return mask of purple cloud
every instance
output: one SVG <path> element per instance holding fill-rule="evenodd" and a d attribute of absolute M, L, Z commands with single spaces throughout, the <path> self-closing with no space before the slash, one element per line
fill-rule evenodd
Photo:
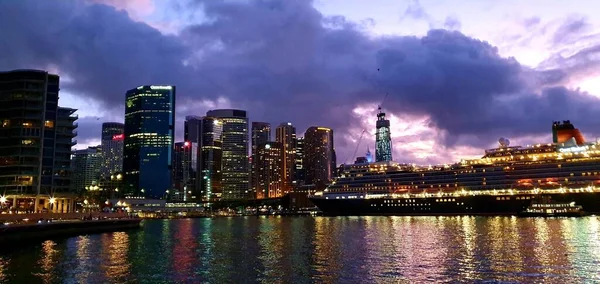
<path fill-rule="evenodd" d="M 132 20 L 126 13 L 109 6 L 71 1 L 7 1 L 0 3 L 0 26 L 4 32 L 0 52 L 11 55 L 0 58 L 0 69 L 55 66 L 73 81 L 62 83 L 65 91 L 97 100 L 106 107 L 121 110 L 126 90 L 141 84 L 173 84 L 178 86 L 178 106 L 189 113 L 179 113 L 178 117 L 203 114 L 201 110 L 190 107 L 198 103 L 226 98 L 232 107 L 248 109 L 252 120 L 273 122 L 292 121 L 301 132 L 311 124 L 334 127 L 339 158 L 351 154 L 356 146 L 348 134 L 364 123 L 351 113 L 357 106 L 380 103 L 385 93 L 389 94 L 384 106 L 387 112 L 400 116 L 428 117 L 428 125 L 444 133 L 438 140 L 446 146 L 487 146 L 501 136 L 544 135 L 553 120 L 570 119 L 585 130 L 590 131 L 599 102 L 595 97 L 559 86 L 568 76 L 560 67 L 541 72 L 522 66 L 513 58 L 502 58 L 494 46 L 456 31 L 432 30 L 424 37 L 404 36 L 371 37 L 362 30 L 363 25 L 349 21 L 342 17 L 326 17 L 313 7 L 312 1 L 196 1 L 182 9 L 201 9 L 207 21 L 189 25 L 177 35 L 165 35 L 145 24 Z M 82 121 L 81 126 L 97 127 L 96 121 Z M 80 131 L 82 136 L 97 135 L 95 131 Z"/>

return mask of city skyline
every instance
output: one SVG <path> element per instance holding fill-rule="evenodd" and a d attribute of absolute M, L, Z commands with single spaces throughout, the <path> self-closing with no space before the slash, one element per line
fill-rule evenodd
<path fill-rule="evenodd" d="M 508 137 L 515 145 L 552 141 L 547 132 L 547 121 L 571 119 L 592 136 L 597 136 L 592 117 L 598 107 L 599 84 L 593 69 L 598 61 L 594 58 L 599 22 L 590 12 L 596 3 L 577 1 L 566 7 L 534 1 L 498 4 L 490 0 L 468 5 L 465 1 L 439 4 L 429 1 L 377 1 L 372 6 L 356 1 L 286 1 L 185 2 L 173 3 L 147 0 L 126 2 L 98 0 L 94 1 L 63 1 L 59 5 L 26 1 L 3 2 L 0 26 L 11 24 L 11 15 L 43 20 L 43 13 L 62 15 L 46 21 L 30 21 L 23 27 L 48 36 L 61 36 L 61 43 L 43 45 L 46 50 L 19 49 L 29 35 L 16 28 L 6 35 L 15 43 L 0 50 L 15 56 L 0 60 L 0 69 L 34 68 L 49 71 L 64 77 L 61 98 L 67 106 L 80 109 L 79 149 L 100 144 L 97 135 L 103 121 L 121 121 L 122 107 L 115 97 L 131 86 L 147 84 L 172 84 L 180 87 L 176 141 L 183 136 L 182 122 L 186 115 L 200 115 L 209 109 L 234 108 L 247 110 L 250 121 L 265 121 L 276 125 L 283 121 L 293 122 L 299 133 L 313 125 L 324 125 L 335 130 L 339 161 L 351 163 L 356 143 L 363 129 L 374 129 L 373 115 L 385 94 L 390 93 L 383 108 L 391 122 L 393 155 L 399 162 L 432 163 L 455 162 L 461 158 L 481 156 L 484 148 L 492 147 L 499 137 Z M 358 153 L 374 148 L 374 131 L 363 137 Z M 225 21 L 233 10 L 245 14 L 231 22 Z M 281 19 L 292 20 L 293 29 L 282 29 Z M 235 44 L 242 41 L 257 43 L 245 49 Z M 86 47 L 76 38 L 88 39 L 97 43 Z M 101 19 L 92 23 L 86 15 L 102 15 Z M 282 35 L 270 38 L 262 47 L 262 35 Z M 113 41 L 123 36 L 131 41 Z M 218 42 L 222 34 L 228 41 Z M 140 72 L 157 69 L 170 71 Z"/>

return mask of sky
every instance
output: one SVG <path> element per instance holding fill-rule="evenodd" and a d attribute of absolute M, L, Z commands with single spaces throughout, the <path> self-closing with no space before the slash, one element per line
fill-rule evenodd
<path fill-rule="evenodd" d="M 125 91 L 140 85 L 163 84 L 177 85 L 176 142 L 182 139 L 183 121 L 186 115 L 203 115 L 211 108 L 236 108 L 248 110 L 250 121 L 266 121 L 275 126 L 284 122 L 294 123 L 300 136 L 310 126 L 333 127 L 338 163 L 350 163 L 369 148 L 373 151 L 377 108 L 380 104 L 390 119 L 394 160 L 425 165 L 452 162 L 481 156 L 484 149 L 496 147 L 499 137 L 507 137 L 513 146 L 550 142 L 551 122 L 570 119 L 591 141 L 600 136 L 600 18 L 591 13 L 600 10 L 600 2 L 585 0 L 472 1 L 464 0 L 368 0 L 180 0 L 101 0 L 21 1 L 0 0 L 0 70 L 25 69 L 43 69 L 61 76 L 60 105 L 79 109 L 78 148 L 99 144 L 102 121 L 123 121 Z"/>

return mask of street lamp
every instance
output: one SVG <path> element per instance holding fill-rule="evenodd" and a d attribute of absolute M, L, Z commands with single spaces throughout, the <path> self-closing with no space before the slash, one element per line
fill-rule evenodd
<path fill-rule="evenodd" d="M 56 200 L 54 197 L 52 197 L 49 199 L 49 203 L 51 204 L 54 204 Z"/>
<path fill-rule="evenodd" d="M 7 200 L 8 199 L 4 196 L 1 196 L 0 199 L 0 204 L 4 204 Z"/>

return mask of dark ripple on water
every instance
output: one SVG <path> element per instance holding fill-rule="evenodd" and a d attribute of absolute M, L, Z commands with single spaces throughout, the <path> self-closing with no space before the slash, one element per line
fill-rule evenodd
<path fill-rule="evenodd" d="M 144 220 L 143 230 L 90 235 L 35 243 L 27 247 L 0 252 L 0 283 L 11 283 L 412 283 L 435 282 L 466 283 L 600 283 L 600 217 L 543 219 L 507 217 L 315 217 L 248 217 L 236 218 L 169 220 Z"/>

